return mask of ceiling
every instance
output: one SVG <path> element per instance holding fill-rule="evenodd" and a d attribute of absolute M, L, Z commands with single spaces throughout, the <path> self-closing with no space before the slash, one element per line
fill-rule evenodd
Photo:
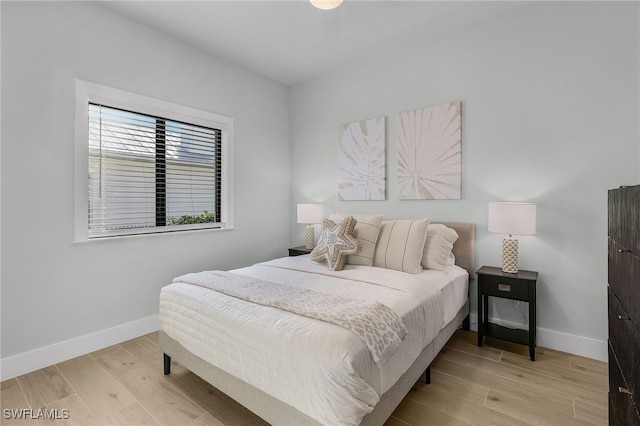
<path fill-rule="evenodd" d="M 398 49 L 408 48 L 428 41 L 434 37 L 466 27 L 525 6 L 526 2 L 498 1 L 455 1 L 345 0 L 338 8 L 328 11 L 317 10 L 306 0 L 272 1 L 217 0 L 205 1 L 101 1 L 105 6 L 203 50 L 290 86 L 300 83 L 359 62 L 369 61 Z"/>

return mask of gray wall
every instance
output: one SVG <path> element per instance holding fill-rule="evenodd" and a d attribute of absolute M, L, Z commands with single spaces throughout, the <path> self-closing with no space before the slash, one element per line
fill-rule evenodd
<path fill-rule="evenodd" d="M 175 276 L 188 271 L 236 267 L 286 254 L 289 238 L 290 176 L 288 88 L 258 75 L 211 56 L 114 13 L 93 2 L 38 3 L 2 2 L 2 280 L 2 358 L 157 314 L 159 289 Z M 74 78 L 81 79 L 233 117 L 235 122 L 235 230 L 148 236 L 73 244 L 74 136 Z"/>
<path fill-rule="evenodd" d="M 440 220 L 472 221 L 478 224 L 478 264 L 500 266 L 501 235 L 487 233 L 487 203 L 491 201 L 529 201 L 538 203 L 537 235 L 520 237 L 520 268 L 539 271 L 538 327 L 600 341 L 606 341 L 607 222 L 607 188 L 640 183 L 639 153 L 639 3 L 541 2 L 513 14 L 415 46 L 398 46 L 398 53 L 328 75 L 293 88 L 291 105 L 293 202 L 324 202 L 326 212 L 383 213 L 387 218 L 430 217 Z M 452 101 L 462 101 L 463 199 L 458 201 L 398 201 L 396 187 L 396 135 L 399 112 Z M 338 124 L 387 115 L 387 157 L 388 201 L 342 202 L 337 200 L 336 158 Z M 496 316 L 520 325 L 527 319 L 514 303 L 498 303 Z M 303 227 L 293 224 L 292 243 L 303 242 Z"/>

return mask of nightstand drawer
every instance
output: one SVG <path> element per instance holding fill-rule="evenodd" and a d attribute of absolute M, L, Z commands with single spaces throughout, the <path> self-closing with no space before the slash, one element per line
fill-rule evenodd
<path fill-rule="evenodd" d="M 483 287 L 483 293 L 486 295 L 521 300 L 529 300 L 529 290 L 527 282 L 520 279 L 514 279 L 506 277 L 486 276 L 482 276 L 481 280 Z"/>

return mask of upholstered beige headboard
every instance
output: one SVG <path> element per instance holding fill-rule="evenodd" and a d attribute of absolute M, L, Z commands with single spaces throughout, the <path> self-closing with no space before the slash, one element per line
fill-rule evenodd
<path fill-rule="evenodd" d="M 476 261 L 475 238 L 475 229 L 476 227 L 474 223 L 458 222 L 444 222 L 434 221 L 431 223 L 440 223 L 455 230 L 458 235 L 458 240 L 454 243 L 453 252 L 456 258 L 456 264 L 468 271 L 470 279 L 474 279 L 476 276 Z"/>

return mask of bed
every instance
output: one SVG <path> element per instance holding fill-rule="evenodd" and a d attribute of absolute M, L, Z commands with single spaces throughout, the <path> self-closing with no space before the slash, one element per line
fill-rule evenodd
<path fill-rule="evenodd" d="M 418 273 L 409 273 L 386 267 L 346 264 L 342 270 L 332 271 L 325 265 L 312 261 L 309 256 L 285 257 L 220 274 L 223 278 L 277 285 L 294 285 L 302 291 L 316 291 L 370 302 L 381 301 L 400 317 L 407 330 L 400 343 L 381 355 L 375 356 L 372 346 L 353 332 L 335 324 L 240 298 L 198 281 L 202 275 L 188 274 L 162 288 L 160 298 L 160 346 L 164 354 L 165 374 L 170 374 L 171 361 L 175 360 L 271 424 L 278 425 L 316 425 L 320 424 L 379 425 L 384 423 L 413 386 L 428 369 L 431 362 L 458 328 L 468 328 L 469 301 L 468 294 L 469 281 L 475 277 L 475 225 L 471 223 L 441 222 L 436 225 L 453 229 L 458 235 L 444 270 L 425 269 Z M 382 243 L 378 241 L 373 249 L 377 257 Z"/>

